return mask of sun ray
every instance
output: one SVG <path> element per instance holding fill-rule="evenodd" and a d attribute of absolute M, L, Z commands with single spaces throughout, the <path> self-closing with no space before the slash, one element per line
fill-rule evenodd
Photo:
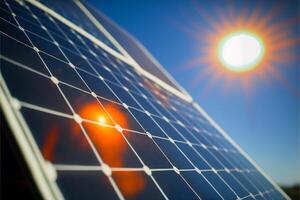
<path fill-rule="evenodd" d="M 246 93 L 251 91 L 256 79 L 267 81 L 278 80 L 291 91 L 296 89 L 291 89 L 289 81 L 283 78 L 282 72 L 275 67 L 280 64 L 281 69 L 286 68 L 291 62 L 300 60 L 298 52 L 293 49 L 299 45 L 299 36 L 293 32 L 291 27 L 297 26 L 299 22 L 299 16 L 285 16 L 284 12 L 285 6 L 279 3 L 275 3 L 267 8 L 263 7 L 258 3 L 251 7 L 247 0 L 238 10 L 235 6 L 235 1 L 230 1 L 227 6 L 215 6 L 210 10 L 202 8 L 196 1 L 192 0 L 193 7 L 201 19 L 208 27 L 202 28 L 193 20 L 186 29 L 187 32 L 199 41 L 199 56 L 188 61 L 181 70 L 199 69 L 199 73 L 195 77 L 192 82 L 192 88 L 195 88 L 200 81 L 204 78 L 209 78 L 207 85 L 204 89 L 204 96 L 220 80 L 224 81 L 224 86 L 225 90 L 230 90 L 230 86 L 237 80 L 241 82 L 241 87 Z M 217 50 L 221 40 L 226 36 L 235 32 L 240 32 L 246 31 L 258 36 L 262 42 L 264 49 L 264 54 L 260 62 L 251 70 L 244 72 L 233 72 L 225 68 L 223 63 L 219 59 Z"/>

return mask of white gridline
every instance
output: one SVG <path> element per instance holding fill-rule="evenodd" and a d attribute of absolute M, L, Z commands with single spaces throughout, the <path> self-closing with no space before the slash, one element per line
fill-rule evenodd
<path fill-rule="evenodd" d="M 177 169 L 177 171 L 175 166 L 170 169 L 151 169 L 151 171 L 168 170 L 174 170 L 175 172 L 180 171 L 190 170 L 194 170 L 201 173 L 201 172 L 180 149 L 175 143 L 173 143 L 176 147 L 186 158 L 194 168 L 190 169 Z M 53 114 L 58 114 L 58 112 L 43 108 L 36 106 L 28 104 L 30 103 L 21 102 L 20 104 L 25 107 Z M 83 128 L 80 123 L 79 123 L 83 133 L 84 133 L 92 148 L 101 165 L 101 166 L 105 166 L 104 162 L 102 161 L 88 135 Z M 266 193 L 267 194 L 274 190 L 260 191 L 256 186 L 251 180 L 249 180 L 255 187 L 259 193 L 257 194 L 251 194 L 239 181 L 234 175 L 233 178 L 237 180 L 246 191 L 249 192 L 249 197 L 252 197 Z M 118 188 L 113 179 L 109 175 L 108 177 L 111 182 L 113 187 L 121 200 L 124 198 Z M 236 171 L 240 172 L 244 175 L 247 180 L 249 178 L 241 172 L 246 172 L 250 173 L 251 170 L 232 169 L 228 169 L 219 161 L 224 167 L 223 171 L 231 172 L 232 171 Z M 144 167 L 145 165 L 142 160 L 123 134 L 124 133 L 120 132 L 124 139 L 128 145 L 133 151 Z M 58 89 L 65 100 L 69 107 L 76 116 L 76 114 L 72 107 L 63 93 L 58 84 L 56 84 Z M 114 169 L 116 168 L 111 168 L 112 171 L 140 170 L 146 170 L 143 168 L 136 168 L 130 169 L 126 168 L 122 168 Z M 73 167 L 70 165 L 54 165 L 59 170 L 68 170 Z M 92 92 L 84 80 L 77 71 L 76 67 L 74 70 L 81 79 L 86 86 L 91 92 L 84 91 L 87 93 L 92 93 Z M 156 182 L 154 178 L 151 174 L 149 175 L 154 182 L 162 193 L 165 198 L 167 198 L 157 182 Z M 219 177 L 228 187 L 235 195 L 236 193 L 223 179 L 218 173 L 216 173 Z M 223 169 L 218 170 L 214 169 L 204 158 L 202 159 L 211 167 L 211 171 L 217 172 Z M 40 55 L 39 52 L 37 52 L 45 66 L 50 74 L 52 75 L 51 71 L 50 71 Z M 99 76 L 98 72 L 94 68 L 87 58 L 86 60 L 90 66 L 95 72 Z M 197 194 L 184 178 L 179 174 L 195 194 L 197 196 L 200 198 Z M 154 139 L 153 141 L 161 151 L 169 162 L 172 163 L 164 153 L 155 142 Z M 112 73 L 113 77 L 120 83 L 118 84 L 122 86 L 122 84 L 114 73 Z M 217 193 L 223 198 L 209 181 L 202 175 Z M 104 81 L 103 83 L 112 91 L 121 103 L 121 101 L 118 97 Z M 191 147 L 201 158 L 202 156 L 192 147 L 198 144 L 192 144 Z M 68 58 L 64 54 L 64 53 L 58 45 L 57 47 L 69 62 Z M 77 50 L 79 55 L 83 55 L 77 47 L 73 43 L 73 45 Z M 129 93 L 130 96 L 134 99 L 137 104 L 142 107 L 136 99 Z M 156 123 L 154 119 L 150 116 L 156 124 L 160 127 L 167 137 L 169 137 L 160 126 Z M 54 43 L 56 42 L 48 30 L 46 30 L 50 37 L 53 39 Z M 191 143 L 187 140 L 186 140 L 184 136 L 179 133 L 186 141 L 186 145 Z M 34 16 L 29 7 L 25 5 L 25 8 L 29 10 L 33 16 Z M 30 39 L 27 35 L 25 31 L 23 32 L 31 43 L 32 43 Z M 104 105 L 103 107 L 97 98 L 95 98 L 99 103 L 105 111 Z M 155 106 L 149 101 L 150 104 L 159 112 Z M 84 168 L 89 166 L 80 166 L 82 171 Z M 244 197 L 236 197 L 242 199 L 247 198 L 248 196 Z M 67 117 L 62 113 L 60 113 L 60 116 Z M 88 121 L 92 123 L 96 123 L 88 120 L 84 119 L 82 120 Z M 77 37 L 82 41 L 85 44 L 81 37 Z M 36 18 L 39 22 L 41 26 L 43 26 L 40 21 Z M 20 25 L 15 17 L 16 23 Z M 176 128 L 171 124 L 171 125 L 176 131 Z M 152 135 L 150 138 L 157 137 Z M 7 58 L 2 57 L 3 59 L 8 60 Z M 47 76 L 43 74 L 45 76 L 48 78 L 52 78 Z M 135 118 L 133 114 L 131 113 L 133 118 Z M 99 171 L 103 168 L 99 167 Z M 173 114 L 169 112 L 170 116 Z M 67 116 L 71 118 L 74 116 Z M 113 122 L 114 120 L 110 117 Z M 183 142 L 181 141 L 175 141 L 178 142 Z M 57 26 L 62 32 L 62 30 Z M 39 72 L 40 76 L 42 74 Z M 139 89 L 136 87 L 137 91 Z M 220 159 L 214 157 L 218 160 Z M 67 38 L 67 35 L 64 36 Z M 62 83 L 61 81 L 58 83 Z M 110 116 L 108 112 L 108 116 Z M 88 46 L 85 47 L 89 48 Z M 95 58 L 99 59 L 98 57 Z"/>

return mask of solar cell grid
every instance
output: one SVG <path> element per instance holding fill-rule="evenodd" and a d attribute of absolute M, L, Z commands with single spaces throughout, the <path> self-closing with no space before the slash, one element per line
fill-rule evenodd
<path fill-rule="evenodd" d="M 90 5 L 89 2 L 81 1 L 81 5 L 85 7 L 92 16 L 100 23 L 104 26 L 106 30 L 110 32 L 110 33 L 122 46 L 139 65 L 145 70 L 153 74 L 161 80 L 173 87 L 177 89 L 182 90 L 178 84 L 172 79 L 160 65 L 150 54 L 143 46 L 143 45 L 136 41 L 131 35 L 124 31 L 105 16 L 97 10 Z"/>
<path fill-rule="evenodd" d="M 49 7 L 66 18 L 74 23 L 80 27 L 86 30 L 90 33 L 95 36 L 101 41 L 103 42 L 110 47 L 117 51 L 119 51 L 109 40 L 102 32 L 97 29 L 97 28 L 79 8 L 74 1 L 70 0 L 62 1 L 56 1 L 42 0 L 41 2 Z"/>
<path fill-rule="evenodd" d="M 43 158 L 53 164 L 57 172 L 57 184 L 63 196 L 73 199 L 91 198 L 128 199 L 152 198 L 157 199 L 285 199 L 245 157 L 199 112 L 191 104 L 182 100 L 141 75 L 132 67 L 118 59 L 62 23 L 27 2 L 18 3 L 6 0 L 1 3 L 1 58 L 1 82 L 5 83 L 12 97 L 16 110 L 21 113 Z M 65 17 L 73 20 L 73 15 Z M 82 181 L 83 187 L 77 183 Z"/>

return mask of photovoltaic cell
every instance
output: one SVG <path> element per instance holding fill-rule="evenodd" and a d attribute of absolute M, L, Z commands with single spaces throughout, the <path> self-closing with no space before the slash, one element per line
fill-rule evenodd
<path fill-rule="evenodd" d="M 32 144 L 44 161 L 52 164 L 58 177 L 48 187 L 58 187 L 53 196 L 59 193 L 66 199 L 269 199 L 285 199 L 284 195 L 278 191 L 272 183 L 221 133 L 211 124 L 209 120 L 190 103 L 178 97 L 142 75 L 131 66 L 95 44 L 91 40 L 27 1 L 19 1 L 5 0 L 0 3 L 1 65 L 1 90 L 6 90 L 6 95 L 19 118 L 21 124 L 30 136 Z M 45 5 L 88 32 L 117 51 L 101 31 L 96 28 L 90 20 L 73 1 L 63 2 L 43 1 Z"/>

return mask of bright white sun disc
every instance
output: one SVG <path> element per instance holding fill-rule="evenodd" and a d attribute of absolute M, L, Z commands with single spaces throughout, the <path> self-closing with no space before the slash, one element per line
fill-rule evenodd
<path fill-rule="evenodd" d="M 264 48 L 262 43 L 259 38 L 254 35 L 250 33 L 244 32 L 238 32 L 240 33 L 235 33 L 228 36 L 224 38 L 219 47 L 219 57 L 223 64 L 228 68 L 234 71 L 245 71 L 253 68 L 259 63 L 263 56 L 264 52 Z"/>

